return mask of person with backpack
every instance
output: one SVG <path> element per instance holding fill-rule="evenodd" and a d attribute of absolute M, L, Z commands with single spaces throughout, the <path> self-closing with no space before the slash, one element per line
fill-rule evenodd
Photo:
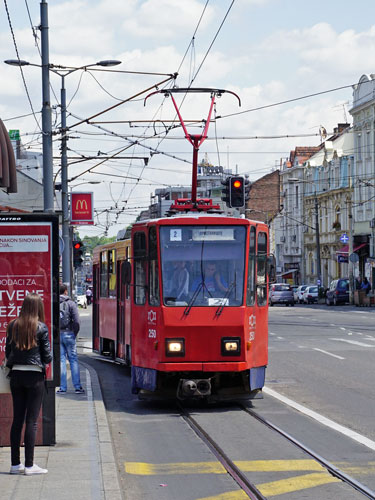
<path fill-rule="evenodd" d="M 67 374 L 66 359 L 69 360 L 73 386 L 76 394 L 81 394 L 85 392 L 81 385 L 80 377 L 80 373 L 77 355 L 76 338 L 80 328 L 80 320 L 77 306 L 74 302 L 68 295 L 68 287 L 63 284 L 60 287 L 60 387 L 57 391 L 58 394 L 65 394 L 67 391 Z"/>

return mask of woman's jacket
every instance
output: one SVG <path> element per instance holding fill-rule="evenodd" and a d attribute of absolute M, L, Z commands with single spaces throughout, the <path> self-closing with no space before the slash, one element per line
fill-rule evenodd
<path fill-rule="evenodd" d="M 36 346 L 28 350 L 22 350 L 18 349 L 12 339 L 12 328 L 14 327 L 14 323 L 9 326 L 6 342 L 6 349 L 7 367 L 11 368 L 15 365 L 36 365 L 40 367 L 44 370 L 46 365 L 52 361 L 52 358 L 47 326 L 43 322 L 38 322 L 38 326 L 36 334 L 37 344 Z"/>

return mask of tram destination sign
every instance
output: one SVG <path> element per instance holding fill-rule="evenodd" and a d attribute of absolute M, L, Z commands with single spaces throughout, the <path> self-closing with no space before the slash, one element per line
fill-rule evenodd
<path fill-rule="evenodd" d="M 193 241 L 234 241 L 234 228 L 212 228 L 194 228 L 192 233 L 192 237 Z"/>

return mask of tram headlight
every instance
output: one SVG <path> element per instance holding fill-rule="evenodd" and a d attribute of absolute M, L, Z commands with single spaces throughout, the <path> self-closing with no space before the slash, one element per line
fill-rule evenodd
<path fill-rule="evenodd" d="M 185 354 L 185 342 L 183 338 L 170 338 L 165 340 L 166 344 L 166 356 L 184 356 Z"/>
<path fill-rule="evenodd" d="M 221 352 L 222 356 L 236 356 L 240 355 L 241 349 L 241 341 L 239 337 L 226 337 L 221 339 Z"/>

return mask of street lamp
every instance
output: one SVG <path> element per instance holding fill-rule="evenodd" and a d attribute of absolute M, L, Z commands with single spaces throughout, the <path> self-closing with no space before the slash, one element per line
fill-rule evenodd
<path fill-rule="evenodd" d="M 65 77 L 79 70 L 85 70 L 90 67 L 97 66 L 108 67 L 121 64 L 121 61 L 115 60 L 103 60 L 98 62 L 78 67 L 66 67 L 58 65 L 49 64 L 49 70 L 61 77 L 61 89 L 60 93 L 61 101 L 61 156 L 61 188 L 62 210 L 62 235 L 64 243 L 64 248 L 62 256 L 62 281 L 70 286 L 71 266 L 69 223 L 68 179 L 67 144 L 67 140 L 66 133 L 67 129 L 66 124 L 66 100 Z M 4 61 L 6 64 L 14 66 L 30 66 L 41 67 L 41 65 L 28 62 L 24 60 L 15 60 L 11 59 Z"/>
<path fill-rule="evenodd" d="M 317 271 L 317 284 L 319 288 L 322 284 L 321 263 L 320 238 L 319 217 L 319 213 L 318 208 L 319 208 L 317 196 L 316 185 L 314 182 L 302 179 L 290 177 L 287 181 L 294 183 L 299 182 L 303 183 L 310 184 L 314 187 L 314 195 L 315 217 L 315 223 L 316 245 L 316 249 Z"/>

